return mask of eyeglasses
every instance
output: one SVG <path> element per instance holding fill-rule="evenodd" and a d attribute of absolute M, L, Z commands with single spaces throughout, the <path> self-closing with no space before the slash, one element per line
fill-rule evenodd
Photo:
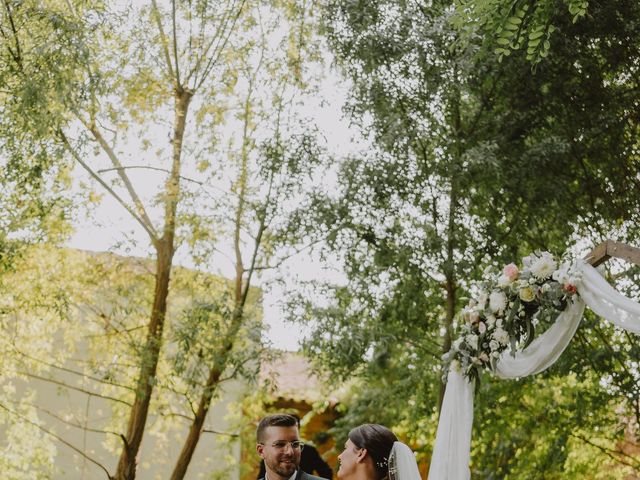
<path fill-rule="evenodd" d="M 271 446 L 277 450 L 281 451 L 286 449 L 289 444 L 294 451 L 301 451 L 304 447 L 304 443 L 301 441 L 287 441 L 281 440 L 283 441 L 277 441 L 272 443 Z M 260 445 L 265 445 L 264 443 L 260 443 Z"/>

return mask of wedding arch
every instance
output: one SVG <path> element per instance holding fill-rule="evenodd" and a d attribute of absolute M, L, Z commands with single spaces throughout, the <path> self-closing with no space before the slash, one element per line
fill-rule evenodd
<path fill-rule="evenodd" d="M 470 476 L 470 452 L 473 415 L 474 375 L 478 375 L 481 368 L 491 369 L 498 378 L 513 379 L 540 373 L 556 362 L 575 334 L 586 306 L 603 318 L 622 329 L 640 335 L 640 305 L 617 292 L 595 268 L 610 258 L 615 256 L 640 266 L 640 249 L 621 243 L 608 240 L 597 246 L 585 259 L 562 265 L 545 252 L 538 253 L 526 258 L 522 272 L 515 264 L 508 265 L 499 276 L 494 277 L 495 292 L 481 292 L 480 304 L 474 299 L 462 313 L 467 334 L 456 341 L 450 352 L 446 391 L 444 396 L 428 478 L 432 480 L 468 480 Z M 546 332 L 534 339 L 527 330 L 532 316 L 545 302 L 555 304 L 560 313 Z M 516 349 L 514 335 L 518 336 L 523 349 Z M 514 325 L 514 317 L 522 324 L 517 329 Z M 512 298 L 502 292 L 514 292 Z"/>

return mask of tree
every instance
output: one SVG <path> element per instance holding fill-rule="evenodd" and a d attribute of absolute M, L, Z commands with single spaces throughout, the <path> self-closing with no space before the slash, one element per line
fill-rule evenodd
<path fill-rule="evenodd" d="M 134 2 L 120 9 L 93 2 L 6 2 L 2 31 L 11 41 L 4 44 L 3 77 L 16 106 L 4 113 L 11 122 L 24 115 L 28 120 L 15 128 L 23 133 L 16 151 L 31 141 L 59 148 L 124 208 L 146 236 L 155 259 L 153 288 L 146 292 L 149 315 L 145 326 L 135 323 L 111 333 L 107 327 L 108 345 L 118 346 L 129 361 L 116 376 L 126 390 L 118 392 L 116 403 L 126 406 L 127 426 L 117 425 L 121 446 L 118 464 L 110 478 L 135 479 L 138 456 L 157 387 L 184 383 L 183 397 L 191 427 L 170 478 L 183 478 L 201 434 L 208 411 L 225 378 L 254 373 L 247 365 L 255 351 L 243 347 L 252 335 L 245 310 L 254 274 L 279 262 L 274 254 L 289 237 L 279 227 L 282 203 L 299 195 L 318 158 L 318 149 L 295 118 L 295 101 L 311 78 L 303 65 L 314 46 L 308 6 L 295 2 L 247 4 L 241 0 L 230 0 L 221 4 L 168 2 L 160 4 L 154 0 L 141 8 Z M 230 292 L 205 301 L 197 296 L 185 308 L 183 320 L 173 329 L 168 320 L 174 272 L 173 257 L 181 243 L 191 246 L 200 265 L 212 260 L 208 255 L 222 249 L 220 238 L 228 233 L 233 249 L 235 278 Z M 163 351 L 172 334 L 182 349 L 173 361 L 175 370 L 163 370 Z M 274 46 L 271 34 L 286 22 L 292 25 Z M 29 66 L 52 81 L 41 83 L 29 74 Z M 48 68 L 66 54 L 61 68 Z M 198 178 L 185 178 L 185 172 L 199 171 Z M 272 87 L 256 94 L 256 84 Z M 240 127 L 238 136 L 223 127 Z M 30 110 L 34 97 L 40 102 Z M 213 336 L 201 336 L 209 328 Z M 148 188 L 150 178 L 158 181 Z"/>
<path fill-rule="evenodd" d="M 614 17 L 637 18 L 637 7 L 626 1 L 603 5 L 599 15 L 573 23 L 558 15 L 551 23 L 560 26 L 548 57 L 541 60 L 534 75 L 526 58 L 499 58 L 477 38 L 465 44 L 450 21 L 451 2 L 335 2 L 327 2 L 327 37 L 344 72 L 353 83 L 349 115 L 375 143 L 377 150 L 360 158 L 350 158 L 342 163 L 337 195 L 320 194 L 311 209 L 320 225 L 314 232 L 327 240 L 331 252 L 341 252 L 348 279 L 347 286 L 323 287 L 328 307 L 306 302 L 304 313 L 318 324 L 307 346 L 313 357 L 332 368 L 339 382 L 354 375 L 363 381 L 352 423 L 370 419 L 374 412 L 365 407 L 373 398 L 389 411 L 397 410 L 395 422 L 410 424 L 415 417 L 426 419 L 436 408 L 439 355 L 450 348 L 454 317 L 468 288 L 487 263 L 513 261 L 537 247 L 561 252 L 585 234 L 596 242 L 609 233 L 635 239 L 632 226 L 636 220 L 637 196 L 629 194 L 637 178 L 636 140 L 638 84 L 630 78 L 634 77 L 638 41 L 618 41 L 631 35 L 633 28 L 614 21 Z M 407 374 L 407 384 L 391 381 Z M 486 459 L 477 460 L 480 469 Z"/>
<path fill-rule="evenodd" d="M 492 1 L 463 1 L 454 2 L 455 10 L 453 22 L 460 34 L 460 41 L 466 43 L 479 34 L 489 46 L 493 48 L 499 59 L 509 56 L 514 51 L 523 50 L 527 59 L 534 67 L 549 55 L 553 35 L 559 26 L 556 22 L 559 17 L 565 17 L 576 23 L 588 13 L 594 15 L 587 0 L 541 1 L 522 1 L 514 2 Z"/>

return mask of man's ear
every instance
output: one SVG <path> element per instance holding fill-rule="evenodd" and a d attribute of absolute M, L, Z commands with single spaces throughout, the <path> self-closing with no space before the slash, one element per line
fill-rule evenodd
<path fill-rule="evenodd" d="M 263 458 L 264 458 L 263 454 L 264 446 L 265 445 L 259 444 L 256 445 L 256 450 L 260 457 Z"/>

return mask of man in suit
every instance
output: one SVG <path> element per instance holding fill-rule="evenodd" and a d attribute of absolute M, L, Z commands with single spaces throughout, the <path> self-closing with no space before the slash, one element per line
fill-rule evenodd
<path fill-rule="evenodd" d="M 257 438 L 257 444 L 256 449 L 260 457 L 264 460 L 266 473 L 263 480 L 322 480 L 321 478 L 305 473 L 299 468 L 302 449 L 304 445 L 299 438 L 298 423 L 296 418 L 287 414 L 274 414 L 263 418 L 259 423 L 256 434 Z"/>
<path fill-rule="evenodd" d="M 327 462 L 323 459 L 318 451 L 313 445 L 305 444 L 301 452 L 299 467 L 299 469 L 307 473 L 316 475 L 323 479 L 332 480 L 333 476 L 333 471 Z M 264 460 L 260 460 L 259 472 L 256 478 L 260 480 L 265 477 L 265 465 Z M 292 412 L 290 415 L 296 418 L 298 428 L 300 431 L 300 418 Z"/>

